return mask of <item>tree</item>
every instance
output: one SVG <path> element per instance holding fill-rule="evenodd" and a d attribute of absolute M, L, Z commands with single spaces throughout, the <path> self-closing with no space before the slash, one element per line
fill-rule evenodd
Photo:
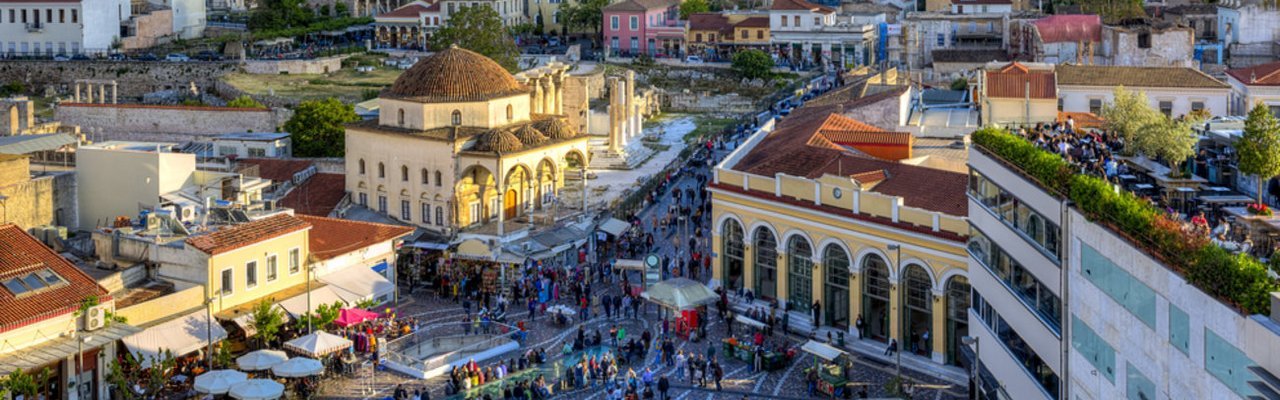
<path fill-rule="evenodd" d="M 300 331 L 305 331 L 309 321 L 314 329 L 321 330 L 325 330 L 329 328 L 337 318 L 341 309 L 344 307 L 343 303 L 336 301 L 332 304 L 321 304 L 315 308 L 314 313 L 301 316 L 297 321 L 295 328 Z"/>
<path fill-rule="evenodd" d="M 247 95 L 243 95 L 232 100 L 227 103 L 227 107 L 240 108 L 267 108 L 266 106 Z"/>
<path fill-rule="evenodd" d="M 704 13 L 710 11 L 710 4 L 705 0 L 687 0 L 679 5 L 680 19 L 683 20 L 687 20 L 691 14 L 700 13 Z"/>
<path fill-rule="evenodd" d="M 1262 204 L 1265 180 L 1280 174 L 1280 123 L 1271 112 L 1268 106 L 1262 103 L 1257 103 L 1250 111 L 1245 122 L 1245 127 L 1242 136 L 1235 144 L 1238 154 L 1238 168 L 1243 173 L 1254 175 L 1257 180 L 1257 194 L 1258 204 Z"/>
<path fill-rule="evenodd" d="M 731 65 L 733 70 L 741 76 L 748 79 L 767 78 L 772 75 L 773 62 L 772 58 L 761 50 L 752 49 L 739 52 L 733 55 Z"/>
<path fill-rule="evenodd" d="M 284 130 L 292 135 L 292 140 L 295 146 L 295 155 L 301 157 L 341 157 L 344 153 L 344 124 L 359 121 L 360 117 L 355 113 L 354 108 L 333 98 L 324 100 L 306 101 L 299 104 L 294 111 L 294 115 L 284 124 Z"/>
<path fill-rule="evenodd" d="M 275 340 L 280 330 L 284 323 L 284 317 L 282 313 L 271 301 L 264 299 L 253 307 L 252 314 L 251 323 L 257 334 L 261 347 L 265 347 Z"/>
<path fill-rule="evenodd" d="M 163 389 L 175 370 L 176 360 L 171 351 L 165 350 L 158 358 L 150 360 L 151 364 L 145 368 L 130 352 L 123 354 L 122 361 L 113 363 L 106 375 L 106 379 L 114 388 L 112 397 L 125 400 L 152 398 Z M 140 394 L 137 390 L 142 390 Z"/>
<path fill-rule="evenodd" d="M 248 27 L 253 30 L 279 29 L 304 26 L 312 22 L 315 16 L 313 12 L 305 7 L 305 0 L 259 0 L 257 8 L 252 13 L 248 22 Z"/>
<path fill-rule="evenodd" d="M 463 7 L 449 16 L 447 23 L 431 37 L 428 44 L 429 48 L 435 51 L 443 50 L 453 45 L 479 53 L 493 60 L 511 72 L 516 72 L 518 67 L 516 58 L 520 52 L 495 10 L 488 6 Z"/>
<path fill-rule="evenodd" d="M 26 398 L 35 398 L 37 394 L 40 390 L 41 384 L 37 382 L 34 376 L 25 372 L 20 368 L 9 374 L 5 382 L 5 386 L 15 395 L 20 395 Z"/>
<path fill-rule="evenodd" d="M 964 78 L 957 78 L 950 83 L 950 89 L 959 91 L 962 90 L 966 90 L 968 87 L 968 81 Z"/>
<path fill-rule="evenodd" d="M 589 30 L 595 34 L 592 37 L 593 42 L 598 44 L 602 34 L 601 28 L 603 27 L 603 8 L 610 4 L 609 0 L 581 0 L 572 5 L 568 2 L 561 3 L 562 12 L 561 16 L 567 29 L 580 32 Z"/>
<path fill-rule="evenodd" d="M 1113 92 L 1113 101 L 1102 106 L 1101 115 L 1106 121 L 1108 130 L 1118 133 L 1124 140 L 1126 144 L 1124 151 L 1126 155 L 1133 155 L 1137 148 L 1134 144 L 1138 133 L 1143 127 L 1151 124 L 1164 117 L 1157 111 L 1152 109 L 1144 92 L 1130 92 L 1122 86 L 1117 86 Z"/>
<path fill-rule="evenodd" d="M 1175 177 L 1180 176 L 1181 172 L 1180 167 L 1181 163 L 1194 154 L 1194 149 L 1199 137 L 1193 133 L 1191 128 L 1197 121 L 1186 119 L 1174 119 L 1161 114 L 1146 125 L 1140 128 L 1136 137 L 1134 144 L 1141 152 L 1149 157 L 1159 157 L 1167 161 L 1171 169 L 1170 176 Z"/>

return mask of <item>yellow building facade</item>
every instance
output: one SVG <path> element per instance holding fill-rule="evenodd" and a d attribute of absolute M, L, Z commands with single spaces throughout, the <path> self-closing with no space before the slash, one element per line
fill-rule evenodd
<path fill-rule="evenodd" d="M 713 279 L 730 290 L 749 289 L 757 298 L 774 299 L 791 307 L 794 319 L 810 320 L 812 303 L 819 303 L 821 326 L 838 328 L 855 338 L 861 333 L 869 340 L 897 339 L 903 352 L 915 351 L 940 363 L 954 363 L 960 337 L 967 334 L 968 285 L 965 241 L 968 230 L 963 205 L 965 175 L 851 156 L 839 148 L 810 148 L 823 132 L 805 119 L 813 116 L 792 114 L 782 126 L 758 133 L 719 166 L 708 189 L 712 196 Z M 831 160 L 805 165 L 784 159 L 788 157 Z M 932 197 L 940 195 L 959 197 L 942 205 Z M 866 325 L 860 333 L 855 325 L 860 315 Z M 930 198 L 911 198 L 910 191 Z"/>

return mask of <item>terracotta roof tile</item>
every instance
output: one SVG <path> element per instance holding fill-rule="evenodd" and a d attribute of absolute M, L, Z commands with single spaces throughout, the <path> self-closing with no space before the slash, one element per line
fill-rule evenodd
<path fill-rule="evenodd" d="M 1036 29 L 1043 43 L 1076 43 L 1086 41 L 1097 43 L 1101 42 L 1101 31 L 1102 23 L 1099 15 L 1054 15 L 1030 22 Z"/>
<path fill-rule="evenodd" d="M 301 186 L 292 190 L 280 201 L 281 205 L 292 209 L 298 214 L 316 216 L 329 216 L 346 195 L 345 186 L 345 178 L 344 174 L 324 173 L 319 173 L 307 179 Z"/>
<path fill-rule="evenodd" d="M 1030 91 L 1029 97 L 1035 99 L 1057 99 L 1056 90 L 1055 75 L 1053 71 L 1041 70 L 1032 70 L 1017 62 L 1013 62 L 998 71 L 986 71 L 986 96 L 993 98 L 1022 98 L 1027 97 L 1028 82 Z"/>
<path fill-rule="evenodd" d="M 386 97 L 428 103 L 445 103 L 479 101 L 528 93 L 530 89 L 516 81 L 513 75 L 491 59 L 473 51 L 452 46 L 423 59 L 399 76 L 391 86 L 380 95 Z"/>
<path fill-rule="evenodd" d="M 1238 81 L 1247 85 L 1260 86 L 1280 86 L 1280 62 L 1273 62 L 1271 63 L 1263 64 L 1250 67 L 1234 69 L 1229 69 L 1225 72 Z"/>
<path fill-rule="evenodd" d="M 433 5 L 424 1 L 414 1 L 389 12 L 378 15 L 377 17 L 386 18 L 417 18 L 423 13 L 431 12 L 430 9 Z M 438 5 L 435 10 L 438 11 Z"/>
<path fill-rule="evenodd" d="M 325 260 L 345 254 L 383 242 L 406 236 L 413 232 L 415 228 L 409 227 L 304 215 L 296 217 L 310 224 L 311 228 L 308 239 L 311 256 L 319 260 Z"/>
<path fill-rule="evenodd" d="M 809 2 L 805 0 L 775 0 L 769 10 L 777 10 L 790 11 L 803 10 L 816 11 L 824 13 L 829 13 L 834 12 L 834 9 Z"/>
<path fill-rule="evenodd" d="M 769 17 L 763 16 L 759 16 L 755 17 L 749 17 L 741 21 L 734 25 L 735 27 L 752 28 L 766 28 L 770 26 Z"/>
<path fill-rule="evenodd" d="M 1148 67 L 1126 66 L 1093 66 L 1062 64 L 1055 67 L 1057 83 L 1061 85 L 1106 86 L 1187 88 L 1228 89 L 1228 85 L 1196 69 L 1183 67 Z"/>
<path fill-rule="evenodd" d="M 214 255 L 223 253 L 287 234 L 310 228 L 308 223 L 296 217 L 285 214 L 280 214 L 263 219 L 223 228 L 210 233 L 185 239 L 187 244 L 207 254 Z"/>
<path fill-rule="evenodd" d="M 725 31 L 731 27 L 726 16 L 718 13 L 696 13 L 689 16 L 687 26 L 690 31 Z"/>
<path fill-rule="evenodd" d="M 62 257 L 14 224 L 0 225 L 0 281 L 46 268 L 65 280 L 67 284 L 33 292 L 19 296 L 0 285 L 0 333 L 39 321 L 76 311 L 83 300 L 96 295 L 100 301 L 109 300 L 108 292 L 94 280 Z"/>
<path fill-rule="evenodd" d="M 296 174 L 312 166 L 312 162 L 307 160 L 290 160 L 258 158 L 243 158 L 236 161 L 241 164 L 258 166 L 258 176 L 267 179 L 277 182 L 291 181 Z"/>

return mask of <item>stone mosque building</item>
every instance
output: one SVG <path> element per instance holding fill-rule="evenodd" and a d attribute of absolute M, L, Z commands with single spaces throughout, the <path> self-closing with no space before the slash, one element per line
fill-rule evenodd
<path fill-rule="evenodd" d="M 353 201 L 400 221 L 446 235 L 465 231 L 499 235 L 517 228 L 539 214 L 552 214 L 567 171 L 585 168 L 589 164 L 588 136 L 580 133 L 563 117 L 562 93 L 568 67 L 556 64 L 542 69 L 541 74 L 514 76 L 483 55 L 454 46 L 419 61 L 379 95 L 379 118 L 347 125 L 345 137 L 346 163 L 346 188 Z"/>

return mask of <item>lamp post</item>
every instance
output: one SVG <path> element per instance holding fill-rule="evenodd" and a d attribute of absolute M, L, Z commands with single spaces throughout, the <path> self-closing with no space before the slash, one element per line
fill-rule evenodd
<path fill-rule="evenodd" d="M 978 337 L 968 336 L 962 336 L 961 339 L 962 344 L 969 346 L 973 346 L 973 357 L 971 369 L 971 379 L 970 383 L 971 387 L 971 398 L 977 398 L 979 393 L 978 384 L 979 363 L 980 363 L 979 347 L 980 341 Z"/>
<path fill-rule="evenodd" d="M 900 341 L 897 341 L 897 348 L 894 352 L 896 357 L 896 363 L 895 374 L 897 381 L 899 391 L 902 385 L 901 362 L 901 349 L 903 345 Z M 901 245 L 894 243 L 896 244 L 889 244 L 888 249 L 895 252 L 895 257 L 894 270 L 900 269 L 901 264 Z M 905 312 L 900 311 L 900 317 L 905 317 Z M 900 303 L 900 310 L 906 310 Z M 901 299 L 901 290 L 898 297 Z"/>

